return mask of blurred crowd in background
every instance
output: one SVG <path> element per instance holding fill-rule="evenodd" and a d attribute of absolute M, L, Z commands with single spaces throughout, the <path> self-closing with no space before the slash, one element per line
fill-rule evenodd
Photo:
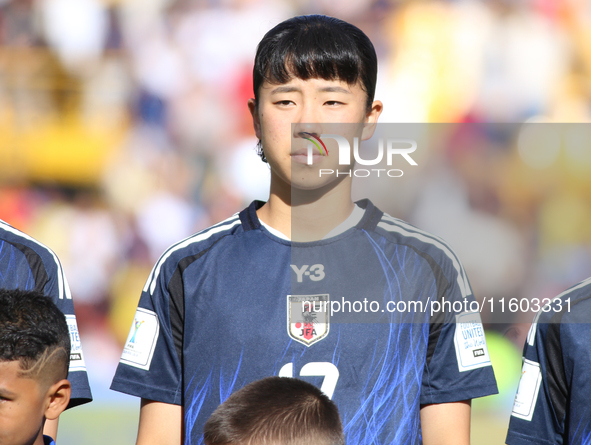
<path fill-rule="evenodd" d="M 427 155 L 415 153 L 422 169 L 394 193 L 392 188 L 375 199 L 384 210 L 447 239 L 462 259 L 478 298 L 549 298 L 591 274 L 591 131 L 584 125 L 557 126 L 553 124 L 591 121 L 591 2 L 587 0 L 486 0 L 480 1 L 306 0 L 0 0 L 0 218 L 43 241 L 57 252 L 68 275 L 92 379 L 108 384 L 125 341 L 143 284 L 159 255 L 171 244 L 238 211 L 252 200 L 268 198 L 269 169 L 255 154 L 256 141 L 246 103 L 252 94 L 252 66 L 257 43 L 270 27 L 293 15 L 319 13 L 336 16 L 361 27 L 374 43 L 380 62 L 376 97 L 386 104 L 380 122 L 454 122 L 454 143 L 444 144 Z M 539 122 L 554 126 L 553 134 L 527 147 L 494 132 L 477 130 L 482 122 Z M 511 342 L 518 357 L 532 316 L 487 325 Z"/>

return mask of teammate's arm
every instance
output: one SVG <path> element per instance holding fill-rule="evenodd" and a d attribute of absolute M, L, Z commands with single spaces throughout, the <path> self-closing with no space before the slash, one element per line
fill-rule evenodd
<path fill-rule="evenodd" d="M 138 435 L 136 445 L 180 445 L 182 436 L 182 406 L 153 401 L 142 398 L 140 414 Z"/>
<path fill-rule="evenodd" d="M 457 402 L 437 404 L 423 405 L 420 410 L 420 414 L 423 442 L 424 445 L 470 445 L 470 426 L 471 400 Z"/>

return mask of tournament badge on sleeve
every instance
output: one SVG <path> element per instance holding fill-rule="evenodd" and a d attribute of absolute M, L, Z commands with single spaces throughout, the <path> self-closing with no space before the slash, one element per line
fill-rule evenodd
<path fill-rule="evenodd" d="M 319 295 L 287 295 L 287 325 L 288 335 L 293 339 L 309 347 L 327 336 L 329 332 L 330 324 L 329 318 L 330 302 L 328 293 Z"/>
<path fill-rule="evenodd" d="M 147 309 L 138 307 L 120 361 L 122 363 L 145 370 L 149 370 L 159 333 L 159 323 L 156 313 Z"/>

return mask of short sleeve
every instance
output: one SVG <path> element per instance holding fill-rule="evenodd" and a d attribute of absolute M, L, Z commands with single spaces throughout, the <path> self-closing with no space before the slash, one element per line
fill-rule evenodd
<path fill-rule="evenodd" d="M 506 443 L 512 445 L 551 444 L 563 444 L 563 439 L 566 398 L 560 394 L 559 387 L 564 385 L 564 371 L 561 354 L 556 344 L 559 339 L 560 323 L 544 324 L 533 323 L 531 327 L 528 337 L 524 347 L 522 373 L 515 398 L 507 436 Z M 548 360 L 557 362 L 551 366 L 547 366 Z"/>
<path fill-rule="evenodd" d="M 481 321 L 479 312 L 474 312 L 475 302 L 470 286 L 462 266 L 456 258 L 456 263 L 447 262 L 441 266 L 441 271 L 433 271 L 445 275 L 446 279 L 437 281 L 447 283 L 446 287 L 438 290 L 437 301 L 432 303 L 437 311 L 433 311 L 430 321 L 426 366 L 423 374 L 420 403 L 424 405 L 438 403 L 450 403 L 499 393 L 497 387 L 486 343 L 485 333 Z"/>
<path fill-rule="evenodd" d="M 45 295 L 49 296 L 64 315 L 69 329 L 71 346 L 68 379 L 72 386 L 72 394 L 69 408 L 92 401 L 92 396 L 89 384 L 84 356 L 72 297 L 67 280 L 60 263 L 56 256 L 54 259 L 56 267 L 55 270 L 48 274 L 48 280 L 43 291 Z"/>
<path fill-rule="evenodd" d="M 52 250 L 0 220 L 0 287 L 8 289 L 20 289 L 41 292 L 52 300 L 65 316 L 69 328 L 71 344 L 70 363 L 68 378 L 72 386 L 72 393 L 68 408 L 92 401 L 92 396 L 88 379 L 72 298 L 65 275 L 59 260 Z"/>
<path fill-rule="evenodd" d="M 166 263 L 161 270 L 157 264 L 143 290 L 112 384 L 111 389 L 146 399 L 172 404 L 180 405 L 182 401 L 181 355 L 182 351 L 182 324 L 181 313 L 175 305 L 176 295 L 182 300 L 182 286 L 173 286 L 172 298 L 169 288 L 169 281 L 172 274 L 167 274 Z M 172 334 L 174 325 L 177 334 Z"/>

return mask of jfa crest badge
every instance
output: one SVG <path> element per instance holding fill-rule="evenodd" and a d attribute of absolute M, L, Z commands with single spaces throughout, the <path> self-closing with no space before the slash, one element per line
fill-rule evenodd
<path fill-rule="evenodd" d="M 329 319 L 330 303 L 328 294 L 320 295 L 287 295 L 287 325 L 288 335 L 293 339 L 307 346 L 310 346 L 328 336 L 330 326 Z"/>

